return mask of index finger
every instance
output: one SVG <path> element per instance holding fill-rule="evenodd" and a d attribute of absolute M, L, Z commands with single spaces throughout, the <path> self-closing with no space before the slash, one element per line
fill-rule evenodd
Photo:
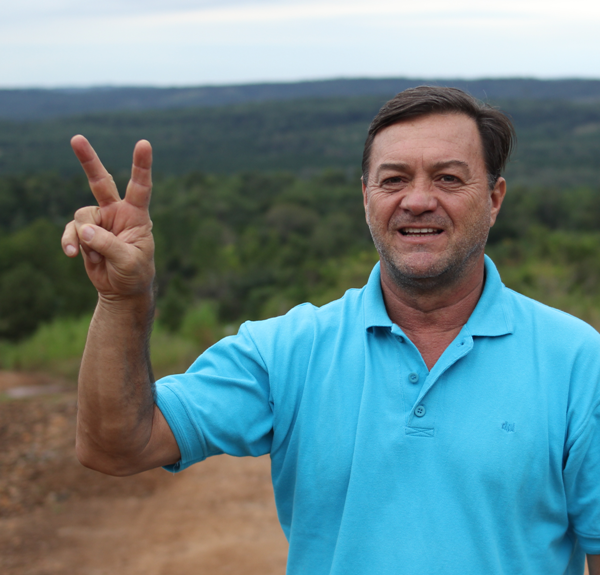
<path fill-rule="evenodd" d="M 93 148 L 86 138 L 81 135 L 76 135 L 71 140 L 71 146 L 87 177 L 91 190 L 99 205 L 101 207 L 120 200 L 119 194 L 113 179 L 104 166 Z"/>

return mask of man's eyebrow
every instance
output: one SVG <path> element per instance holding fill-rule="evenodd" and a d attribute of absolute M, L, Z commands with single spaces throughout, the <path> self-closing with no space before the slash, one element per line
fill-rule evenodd
<path fill-rule="evenodd" d="M 409 164 L 401 162 L 397 162 L 395 163 L 385 163 L 378 166 L 376 173 L 378 174 L 385 170 L 396 170 L 401 171 L 409 169 Z"/>
<path fill-rule="evenodd" d="M 446 161 L 441 161 L 433 164 L 432 168 L 437 171 L 438 170 L 451 167 L 460 167 L 466 170 L 470 176 L 471 171 L 468 163 L 460 160 L 448 160 Z M 378 166 L 376 174 L 378 174 L 385 170 L 394 170 L 403 171 L 409 169 L 409 164 L 402 162 L 393 162 L 391 163 L 384 163 Z"/>
<path fill-rule="evenodd" d="M 450 160 L 446 161 L 441 161 L 436 163 L 432 166 L 434 170 L 438 170 L 450 167 L 460 167 L 466 170 L 469 176 L 471 175 L 471 171 L 468 163 L 460 160 Z"/>

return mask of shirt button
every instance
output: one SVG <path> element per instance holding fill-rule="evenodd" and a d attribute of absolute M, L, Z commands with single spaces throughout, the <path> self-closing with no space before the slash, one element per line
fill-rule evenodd
<path fill-rule="evenodd" d="M 416 407 L 414 412 L 417 417 L 422 417 L 425 415 L 426 411 L 426 409 L 424 405 L 420 405 Z"/>
<path fill-rule="evenodd" d="M 417 373 L 413 372 L 409 374 L 408 378 L 410 383 L 416 384 L 419 380 L 419 376 Z"/>

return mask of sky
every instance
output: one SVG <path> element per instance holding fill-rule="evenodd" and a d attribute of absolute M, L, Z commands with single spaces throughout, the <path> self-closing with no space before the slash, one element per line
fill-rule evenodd
<path fill-rule="evenodd" d="M 600 3 L 580 0 L 409 0 L 93 0 L 0 0 L 0 88 L 118 86 L 189 86 L 292 81 L 333 78 L 382 77 L 451 78 L 514 77 L 557 78 L 600 78 Z"/>

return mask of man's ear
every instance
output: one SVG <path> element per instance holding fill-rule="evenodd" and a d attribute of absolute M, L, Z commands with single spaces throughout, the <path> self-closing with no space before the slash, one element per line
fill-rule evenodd
<path fill-rule="evenodd" d="M 490 224 L 490 228 L 494 225 L 499 212 L 506 193 L 506 181 L 503 177 L 499 177 L 490 193 L 491 193 L 491 201 Z"/>
<path fill-rule="evenodd" d="M 363 197 L 363 204 L 366 211 L 367 203 L 367 189 L 363 176 L 361 176 L 362 191 Z"/>

